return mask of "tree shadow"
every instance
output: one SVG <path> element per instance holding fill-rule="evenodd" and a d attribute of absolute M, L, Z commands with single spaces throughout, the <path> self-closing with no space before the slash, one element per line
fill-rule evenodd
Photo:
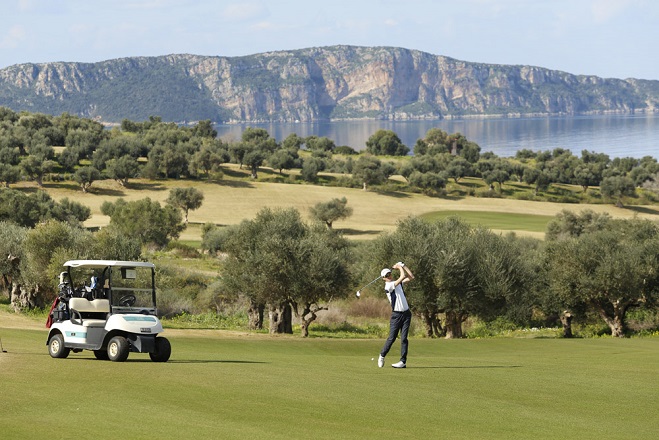
<path fill-rule="evenodd" d="M 167 190 L 166 186 L 159 182 L 151 181 L 153 182 L 129 182 L 126 188 L 139 191 L 141 190 L 158 191 L 162 191 Z"/>
<path fill-rule="evenodd" d="M 68 190 L 71 191 L 78 191 L 82 192 L 80 185 L 70 182 L 44 182 L 44 188 Z"/>
<path fill-rule="evenodd" d="M 251 182 L 239 180 L 207 180 L 206 183 L 211 184 L 233 188 L 254 188 L 254 186 Z"/>
<path fill-rule="evenodd" d="M 89 188 L 88 193 L 101 196 L 123 197 L 127 194 L 124 191 L 110 188 Z"/>
<path fill-rule="evenodd" d="M 491 365 L 493 366 L 484 365 L 486 366 L 408 366 L 405 368 L 424 369 L 506 369 L 523 368 L 519 365 L 503 366 L 497 366 Z"/>
<path fill-rule="evenodd" d="M 360 230 L 349 228 L 336 228 L 335 230 L 338 232 L 348 236 L 361 235 L 377 235 L 381 233 L 383 231 L 379 230 Z"/>
<path fill-rule="evenodd" d="M 645 206 L 629 206 L 625 208 L 638 213 L 640 213 L 650 215 L 659 215 L 659 210 Z"/>
<path fill-rule="evenodd" d="M 460 181 L 456 183 L 453 181 L 452 181 L 454 184 L 459 185 L 463 187 L 472 188 L 478 188 L 482 186 L 483 185 L 475 182 L 468 182 Z"/>
<path fill-rule="evenodd" d="M 244 168 L 236 170 L 235 169 L 227 168 L 222 168 L 222 173 L 225 175 L 235 178 L 244 178 L 248 176 L 249 176 L 249 172 Z"/>
<path fill-rule="evenodd" d="M 410 194 L 397 191 L 390 191 L 378 189 L 373 189 L 375 190 L 370 190 L 372 191 L 379 195 L 396 198 L 402 199 L 406 198 L 410 198 L 411 196 Z"/>

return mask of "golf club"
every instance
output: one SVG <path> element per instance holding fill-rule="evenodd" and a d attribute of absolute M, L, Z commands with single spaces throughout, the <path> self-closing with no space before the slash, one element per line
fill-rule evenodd
<path fill-rule="evenodd" d="M 359 298 L 361 295 L 361 290 L 362 290 L 369 286 L 375 282 L 381 279 L 381 277 L 379 276 L 373 280 L 366 285 L 364 286 L 356 292 L 356 296 Z"/>
<path fill-rule="evenodd" d="M 1 338 L 0 339 L 0 349 L 2 352 L 3 353 L 7 353 L 7 351 L 3 348 Z"/>

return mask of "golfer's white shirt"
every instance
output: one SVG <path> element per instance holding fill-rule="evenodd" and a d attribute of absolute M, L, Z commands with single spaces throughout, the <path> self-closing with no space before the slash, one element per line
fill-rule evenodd
<path fill-rule="evenodd" d="M 392 304 L 392 310 L 396 312 L 406 312 L 409 308 L 402 286 L 402 283 L 396 286 L 395 281 L 385 282 L 385 290 L 390 303 Z"/>

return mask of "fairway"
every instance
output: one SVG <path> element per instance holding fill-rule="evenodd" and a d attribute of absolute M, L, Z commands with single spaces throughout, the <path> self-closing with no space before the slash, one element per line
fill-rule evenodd
<path fill-rule="evenodd" d="M 407 370 L 396 370 L 388 366 L 397 359 L 399 344 L 395 344 L 383 370 L 375 365 L 382 340 L 350 340 L 286 337 L 199 330 L 169 330 L 164 333 L 172 341 L 173 355 L 167 364 L 152 363 L 144 354 L 132 353 L 125 364 L 96 360 L 90 352 L 72 354 L 65 360 L 51 359 L 45 346 L 46 330 L 2 328 L 7 314 L 0 315 L 0 337 L 7 353 L 0 353 L 2 439 L 73 438 L 118 439 L 250 438 L 369 439 L 402 438 L 501 439 L 656 439 L 659 426 L 658 411 L 659 339 L 555 339 L 411 340 Z"/>
<path fill-rule="evenodd" d="M 114 202 L 121 197 L 128 201 L 140 200 L 147 197 L 164 204 L 172 188 L 192 186 L 204 192 L 204 201 L 200 208 L 189 213 L 189 222 L 198 226 L 192 226 L 181 234 L 181 240 L 199 242 L 201 238 L 201 224 L 209 222 L 221 225 L 235 225 L 246 219 L 252 219 L 264 207 L 298 209 L 304 219 L 309 220 L 309 208 L 320 202 L 326 202 L 334 198 L 346 197 L 353 212 L 352 216 L 335 222 L 334 227 L 353 239 L 373 239 L 383 232 L 395 229 L 397 222 L 407 216 L 428 214 L 432 217 L 457 213 L 495 230 L 510 231 L 543 239 L 546 221 L 565 209 L 576 212 L 588 209 L 601 213 L 605 212 L 616 218 L 631 218 L 635 216 L 642 218 L 657 219 L 659 215 L 653 208 L 628 209 L 602 204 L 577 204 L 477 197 L 431 197 L 421 194 L 393 191 L 364 190 L 360 188 L 239 180 L 228 176 L 237 171 L 237 165 L 223 164 L 227 177 L 216 182 L 171 179 L 154 181 L 141 179 L 133 179 L 126 189 L 112 180 L 96 181 L 88 193 L 82 193 L 75 184 L 46 182 L 44 188 L 56 201 L 66 197 L 84 204 L 91 209 L 92 217 L 84 223 L 89 227 L 105 226 L 109 221 L 109 217 L 102 215 L 99 209 L 104 201 Z M 34 182 L 24 182 L 15 186 L 31 191 L 36 189 Z"/>
<path fill-rule="evenodd" d="M 482 211 L 447 211 L 434 212 L 422 215 L 421 217 L 429 221 L 434 221 L 444 219 L 451 216 L 458 216 L 471 224 L 485 227 L 496 230 L 515 231 L 541 232 L 544 233 L 549 222 L 554 216 L 512 213 L 506 213 Z"/>

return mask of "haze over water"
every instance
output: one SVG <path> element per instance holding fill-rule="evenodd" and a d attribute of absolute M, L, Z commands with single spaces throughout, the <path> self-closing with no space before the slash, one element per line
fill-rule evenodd
<path fill-rule="evenodd" d="M 393 130 L 412 151 L 418 138 L 423 138 L 428 130 L 435 127 L 450 133 L 459 132 L 480 146 L 482 152 L 491 151 L 502 157 L 512 157 L 519 150 L 545 151 L 560 148 L 571 150 L 574 155 L 580 156 L 582 150 L 608 154 L 611 158 L 622 157 L 640 158 L 646 156 L 659 157 L 659 114 L 639 114 L 635 115 L 605 115 L 527 118 L 493 118 L 454 120 L 416 121 L 391 121 L 369 120 L 305 123 L 282 123 L 231 125 L 219 125 L 215 127 L 220 137 L 238 140 L 246 126 L 264 128 L 280 142 L 293 131 L 303 138 L 312 135 L 329 137 L 337 146 L 347 145 L 359 151 L 365 149 L 365 141 L 379 129 Z"/>

